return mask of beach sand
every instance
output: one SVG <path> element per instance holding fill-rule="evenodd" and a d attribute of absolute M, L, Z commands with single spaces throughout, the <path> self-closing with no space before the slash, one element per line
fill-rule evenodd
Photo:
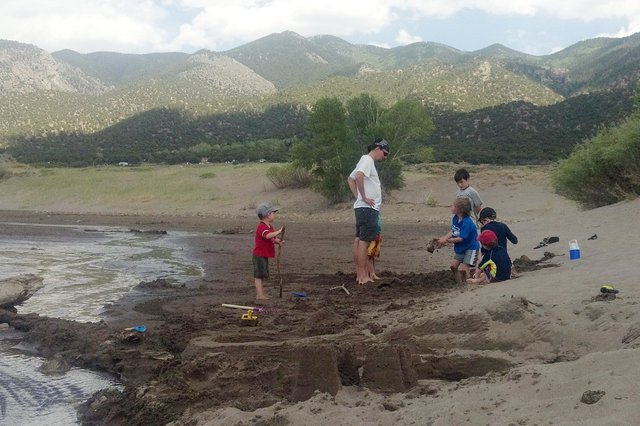
<path fill-rule="evenodd" d="M 375 425 L 570 425 L 637 424 L 640 420 L 640 325 L 638 268 L 634 260 L 640 244 L 640 199 L 586 211 L 550 191 L 548 167 L 472 167 L 472 185 L 520 239 L 518 245 L 509 245 L 510 257 L 525 266 L 516 280 L 479 286 L 455 284 L 448 269 L 453 250 L 444 247 L 431 254 L 425 250 L 430 238 L 447 233 L 455 187 L 451 165 L 440 165 L 407 174 L 407 187 L 386 198 L 383 207 L 383 247 L 377 267 L 383 279 L 374 285 L 357 286 L 352 272 L 353 212 L 348 204 L 327 206 L 318 195 L 302 190 L 277 190 L 263 183 L 261 190 L 240 191 L 235 201 L 189 215 L 174 215 L 169 211 L 105 210 L 111 213 L 82 212 L 82 206 L 68 204 L 49 209 L 18 209 L 9 197 L 0 202 L 3 222 L 115 224 L 144 229 L 180 229 L 200 232 L 192 240 L 206 266 L 206 275 L 185 288 L 168 288 L 160 283 L 147 283 L 144 297 L 127 299 L 110 307 L 105 323 L 90 326 L 3 313 L 1 320 L 27 330 L 46 356 L 64 356 L 80 366 L 121 374 L 127 386 L 123 393 L 109 392 L 97 395 L 81 409 L 84 422 L 97 424 L 262 425 L 370 424 Z M 287 241 L 280 255 L 281 271 L 274 274 L 267 287 L 275 298 L 263 305 L 258 327 L 242 327 L 241 311 L 222 307 L 222 303 L 254 305 L 250 255 L 256 219 L 248 205 L 258 197 L 281 202 L 276 224 L 287 225 Z M 141 320 L 149 327 L 143 341 L 132 342 L 122 338 L 122 327 Z M 580 243 L 581 259 L 569 259 L 569 240 Z M 536 249 L 541 240 L 556 235 L 560 242 Z M 620 290 L 616 295 L 601 294 L 600 287 L 606 284 Z M 283 298 L 277 297 L 282 283 Z"/>

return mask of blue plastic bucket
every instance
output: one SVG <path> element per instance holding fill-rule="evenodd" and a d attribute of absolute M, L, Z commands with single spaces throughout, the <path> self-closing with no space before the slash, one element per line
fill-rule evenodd
<path fill-rule="evenodd" d="M 571 260 L 575 260 L 580 259 L 580 249 L 578 245 L 577 240 L 571 240 L 569 244 L 570 248 L 570 258 Z"/>

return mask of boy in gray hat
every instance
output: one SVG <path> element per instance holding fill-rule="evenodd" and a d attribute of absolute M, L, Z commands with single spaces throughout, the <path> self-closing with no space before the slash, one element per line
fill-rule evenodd
<path fill-rule="evenodd" d="M 275 244 L 281 245 L 285 241 L 278 237 L 282 233 L 283 228 L 276 230 L 273 225 L 275 213 L 279 210 L 268 203 L 263 203 L 257 206 L 256 212 L 260 221 L 256 229 L 255 238 L 255 245 L 253 251 L 253 262 L 254 280 L 256 292 L 256 300 L 267 300 L 272 298 L 264 290 L 264 280 L 269 278 L 268 258 L 275 258 Z"/>

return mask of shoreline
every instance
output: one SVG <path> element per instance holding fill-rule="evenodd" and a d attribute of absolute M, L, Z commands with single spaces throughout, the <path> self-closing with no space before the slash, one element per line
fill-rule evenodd
<path fill-rule="evenodd" d="M 209 232 L 211 217 L 184 217 L 105 215 L 55 214 L 40 212 L 13 212 L 2 214 L 2 220 L 36 225 L 29 232 L 37 234 L 43 231 L 39 225 L 96 226 L 100 225 L 145 227 L 199 231 L 196 235 L 188 237 L 195 253 L 205 265 L 204 276 L 190 280 L 184 287 L 165 286 L 162 282 L 154 283 L 135 289 L 112 305 L 104 312 L 102 322 L 89 324 L 43 317 L 33 314 L 21 315 L 4 313 L 2 318 L 18 329 L 27 331 L 26 339 L 40 348 L 40 355 L 47 357 L 60 357 L 81 368 L 109 372 L 124 380 L 126 391 L 120 395 L 110 395 L 105 404 L 114 417 L 105 424 L 119 424 L 114 418 L 137 404 L 122 401 L 128 398 L 153 375 L 155 370 L 187 349 L 191 340 L 220 327 L 215 317 L 226 318 L 222 333 L 236 334 L 235 328 L 238 312 L 219 307 L 223 303 L 252 304 L 252 285 L 250 275 L 250 247 L 253 242 L 252 232 L 245 228 L 254 224 L 244 220 L 223 220 L 216 222 L 216 226 L 229 226 L 230 233 Z M 306 292 L 314 294 L 315 281 L 324 287 L 346 278 L 351 267 L 349 259 L 352 223 L 331 223 L 332 234 L 327 235 L 327 224 L 301 224 L 289 221 L 288 233 L 291 244 L 283 249 L 283 270 L 285 297 L 271 302 L 271 306 L 289 306 L 287 294 L 303 285 Z M 141 342 L 132 344 L 123 339 L 122 329 L 135 324 L 146 324 L 148 330 Z M 300 235 L 319 235 L 314 244 L 323 247 L 325 251 L 307 259 L 306 242 Z M 206 317 L 209 327 L 185 330 L 184 318 L 190 318 L 197 323 Z M 383 269 L 381 273 L 389 283 L 394 279 L 391 271 Z M 389 225 L 391 229 L 398 228 L 411 230 L 413 226 Z M 70 333 L 77 337 L 65 342 L 59 340 Z M 272 279 L 268 287 L 277 298 Z M 339 248 L 335 246 L 337 238 L 345 241 Z M 85 405 L 90 406 L 96 402 L 92 398 Z M 336 274 L 335 266 L 344 269 Z M 396 262 L 404 262 L 401 255 Z M 355 288 L 351 292 L 366 290 Z M 331 295 L 343 299 L 340 294 Z M 119 355 L 123 350 L 127 357 Z"/>

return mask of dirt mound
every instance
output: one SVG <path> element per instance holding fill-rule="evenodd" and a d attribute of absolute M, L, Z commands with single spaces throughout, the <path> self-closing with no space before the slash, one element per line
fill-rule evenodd
<path fill-rule="evenodd" d="M 243 328 L 240 317 L 243 311 L 208 305 L 194 304 L 188 311 L 175 306 L 189 306 L 186 300 L 203 298 L 202 290 L 181 288 L 163 289 L 163 299 L 141 301 L 135 309 L 148 315 L 154 311 L 162 318 L 162 327 L 149 327 L 143 338 L 133 341 L 119 339 L 121 329 L 111 330 L 103 324 L 93 325 L 31 317 L 26 320 L 17 316 L 11 318 L 13 322 L 31 330 L 32 339 L 48 348 L 47 354 L 61 356 L 76 365 L 81 364 L 124 375 L 129 383 L 123 393 L 105 392 L 87 402 L 83 410 L 88 421 L 101 412 L 104 424 L 117 424 L 125 419 L 132 424 L 164 423 L 176 418 L 188 407 L 201 410 L 229 405 L 244 410 L 253 410 L 286 399 L 297 401 L 308 399 L 318 390 L 335 394 L 341 386 L 363 385 L 379 392 L 407 391 L 417 384 L 414 353 L 407 346 L 380 342 L 375 336 L 384 329 L 371 316 L 377 312 L 389 312 L 413 305 L 415 298 L 432 295 L 439 298 L 441 293 L 461 289 L 448 270 L 426 273 L 395 274 L 383 270 L 380 282 L 370 285 L 356 285 L 354 274 L 284 275 L 289 289 L 295 289 L 298 295 L 272 299 L 258 312 L 259 326 Z M 334 289 L 338 284 L 349 290 Z"/>
<path fill-rule="evenodd" d="M 552 267 L 556 267 L 560 265 L 554 264 L 542 264 L 558 255 L 548 251 L 544 253 L 542 258 L 538 260 L 533 260 L 528 257 L 529 256 L 523 255 L 520 257 L 513 260 L 513 264 L 518 272 L 524 272 L 533 271 L 545 268 Z"/>
<path fill-rule="evenodd" d="M 331 307 L 324 307 L 319 310 L 311 314 L 304 323 L 303 331 L 305 335 L 312 336 L 330 334 L 336 334 L 345 330 L 349 324 L 349 320 L 345 316 L 338 313 Z"/>

